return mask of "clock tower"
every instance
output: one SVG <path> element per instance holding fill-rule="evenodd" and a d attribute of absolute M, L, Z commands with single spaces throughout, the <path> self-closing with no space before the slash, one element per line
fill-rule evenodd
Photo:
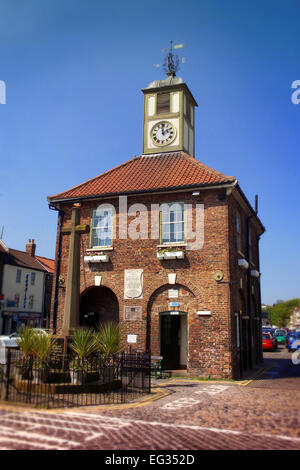
<path fill-rule="evenodd" d="M 197 104 L 186 84 L 180 77 L 175 77 L 175 72 L 167 72 L 168 77 L 164 80 L 155 81 L 149 84 L 148 87 L 142 90 L 144 94 L 144 115 L 143 138 L 143 154 L 155 154 L 164 152 L 183 151 L 194 157 L 194 110 Z"/>

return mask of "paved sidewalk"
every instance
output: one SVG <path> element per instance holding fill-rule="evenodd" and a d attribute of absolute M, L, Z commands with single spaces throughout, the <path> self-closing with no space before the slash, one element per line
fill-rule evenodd
<path fill-rule="evenodd" d="M 300 449 L 300 392 L 299 369 L 291 367 L 290 357 L 284 350 L 276 354 L 267 356 L 267 367 L 253 380 L 247 380 L 239 383 L 218 381 L 214 382 L 204 382 L 177 378 L 154 382 L 160 385 L 154 389 L 152 394 L 135 403 L 124 405 L 113 405 L 60 410 L 40 411 L 26 410 L 16 407 L 0 407 L 0 449 L 70 449 L 153 450 L 240 449 Z"/>

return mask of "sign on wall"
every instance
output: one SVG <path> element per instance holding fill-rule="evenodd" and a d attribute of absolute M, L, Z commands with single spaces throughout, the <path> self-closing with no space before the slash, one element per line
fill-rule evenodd
<path fill-rule="evenodd" d="M 141 299 L 142 297 L 143 285 L 143 269 L 128 269 L 124 271 L 124 298 L 127 299 Z"/>
<path fill-rule="evenodd" d="M 142 319 L 142 307 L 140 306 L 125 306 L 124 309 L 124 317 L 125 321 L 141 321 Z"/>

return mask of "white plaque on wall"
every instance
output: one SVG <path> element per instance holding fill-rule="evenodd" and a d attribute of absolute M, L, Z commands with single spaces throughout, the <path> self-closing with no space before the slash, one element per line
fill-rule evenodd
<path fill-rule="evenodd" d="M 168 292 L 168 297 L 171 298 L 178 298 L 178 289 L 169 289 Z"/>
<path fill-rule="evenodd" d="M 141 299 L 142 297 L 143 285 L 143 269 L 129 269 L 124 271 L 124 298 L 127 299 Z"/>
<path fill-rule="evenodd" d="M 137 335 L 130 334 L 128 335 L 127 336 L 127 343 L 129 343 L 133 344 L 137 343 Z"/>
<path fill-rule="evenodd" d="M 95 286 L 100 286 L 101 284 L 102 276 L 95 276 Z"/>

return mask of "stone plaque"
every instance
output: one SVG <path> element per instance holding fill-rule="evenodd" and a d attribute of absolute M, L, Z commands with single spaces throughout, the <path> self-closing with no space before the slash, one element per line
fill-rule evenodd
<path fill-rule="evenodd" d="M 125 321 L 141 321 L 142 319 L 142 307 L 140 306 L 125 306 L 124 309 L 124 317 Z"/>
<path fill-rule="evenodd" d="M 141 299 L 142 297 L 143 283 L 143 270 L 141 269 L 129 269 L 124 271 L 124 298 L 127 299 Z"/>

